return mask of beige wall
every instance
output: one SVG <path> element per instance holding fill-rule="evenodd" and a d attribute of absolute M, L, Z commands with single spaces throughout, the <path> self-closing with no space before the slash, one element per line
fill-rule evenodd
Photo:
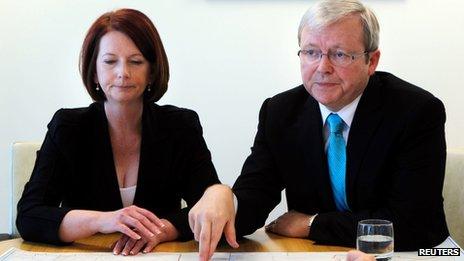
<path fill-rule="evenodd" d="M 172 77 L 168 94 L 161 102 L 194 109 L 199 113 L 204 128 L 205 136 L 221 179 L 230 185 L 234 181 L 251 146 L 257 123 L 257 114 L 263 100 L 267 97 L 300 84 L 296 35 L 300 17 L 313 1 L 289 0 L 165 0 L 89 1 L 54 0 L 28 1 L 0 0 L 0 232 L 9 232 L 10 194 L 10 146 L 13 141 L 28 140 L 42 141 L 48 122 L 58 108 L 85 106 L 90 102 L 81 84 L 77 67 L 79 48 L 85 32 L 93 20 L 104 11 L 126 6 L 140 9 L 152 18 L 160 32 L 170 61 Z M 464 129 L 463 112 L 464 85 L 460 80 L 464 65 L 464 16 L 460 13 L 464 8 L 464 2 L 459 0 L 402 0 L 387 1 L 366 1 L 377 12 L 381 25 L 381 70 L 387 70 L 430 91 L 443 100 L 447 109 L 447 138 L 449 147 L 464 147 L 464 139 L 460 137 L 460 130 Z"/>

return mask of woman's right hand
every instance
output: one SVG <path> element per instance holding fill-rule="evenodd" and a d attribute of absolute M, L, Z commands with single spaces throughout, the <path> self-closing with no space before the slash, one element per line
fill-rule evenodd
<path fill-rule="evenodd" d="M 149 239 L 158 234 L 162 233 L 161 229 L 165 226 L 161 220 L 153 213 L 145 209 L 133 205 L 116 211 L 108 212 L 100 212 L 96 223 L 98 232 L 103 233 L 121 232 L 129 237 L 137 240 L 142 238 Z"/>
<path fill-rule="evenodd" d="M 163 233 L 155 235 L 155 236 L 148 240 L 144 238 L 137 240 L 130 238 L 126 235 L 122 235 L 118 241 L 115 244 L 113 248 L 113 254 L 118 255 L 118 254 L 127 255 L 137 255 L 143 247 L 143 253 L 151 252 L 154 247 L 163 242 L 175 240 L 178 236 L 178 231 L 171 222 L 165 219 L 161 219 L 161 220 L 165 226 L 161 229 Z"/>

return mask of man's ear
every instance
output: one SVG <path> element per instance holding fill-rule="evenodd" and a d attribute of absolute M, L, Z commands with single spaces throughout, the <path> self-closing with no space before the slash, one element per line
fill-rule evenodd
<path fill-rule="evenodd" d="M 370 53 L 368 63 L 369 66 L 368 71 L 369 76 L 373 75 L 379 62 L 380 56 L 380 51 L 378 48 L 377 50 Z"/>

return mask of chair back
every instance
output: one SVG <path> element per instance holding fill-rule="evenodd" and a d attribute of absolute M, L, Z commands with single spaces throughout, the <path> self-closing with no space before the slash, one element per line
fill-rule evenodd
<path fill-rule="evenodd" d="M 12 189 L 11 220 L 12 236 L 19 236 L 15 221 L 17 213 L 17 204 L 23 192 L 25 184 L 29 179 L 31 175 L 35 162 L 37 155 L 37 151 L 40 149 L 41 143 L 37 142 L 15 142 L 12 147 L 12 164 L 11 173 Z"/>
<path fill-rule="evenodd" d="M 460 149 L 448 149 L 443 193 L 444 199 L 444 208 L 447 222 L 451 237 L 461 246 L 464 246 L 464 148 Z"/>

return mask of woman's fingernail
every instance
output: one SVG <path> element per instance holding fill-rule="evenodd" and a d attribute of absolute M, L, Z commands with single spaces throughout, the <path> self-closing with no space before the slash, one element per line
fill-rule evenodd
<path fill-rule="evenodd" d="M 132 251 L 129 252 L 131 253 L 129 254 L 134 255 L 134 252 Z"/>

